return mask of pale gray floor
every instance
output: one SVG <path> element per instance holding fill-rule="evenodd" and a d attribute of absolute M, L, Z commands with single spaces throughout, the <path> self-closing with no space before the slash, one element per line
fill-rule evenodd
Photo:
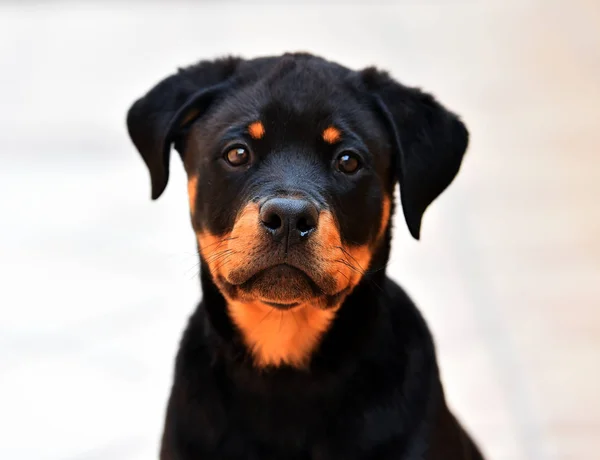
<path fill-rule="evenodd" d="M 165 195 L 156 204 L 149 201 L 149 182 L 143 165 L 126 136 L 123 117 L 132 100 L 178 66 L 226 52 L 254 56 L 292 50 L 310 50 L 356 68 L 378 63 L 403 81 L 423 86 L 464 117 L 472 133 L 471 148 L 457 181 L 426 215 L 421 243 L 413 242 L 399 217 L 390 272 L 414 296 L 435 333 L 444 380 L 451 405 L 492 459 L 597 459 L 600 446 L 600 68 L 600 6 L 592 1 L 411 1 L 359 7 L 338 2 L 331 6 L 289 6 L 227 2 L 197 4 L 104 2 L 56 3 L 0 3 L 0 458 L 14 460 L 155 459 L 176 344 L 185 321 L 199 296 L 194 241 L 188 222 L 184 175 L 174 157 L 172 179 Z"/>

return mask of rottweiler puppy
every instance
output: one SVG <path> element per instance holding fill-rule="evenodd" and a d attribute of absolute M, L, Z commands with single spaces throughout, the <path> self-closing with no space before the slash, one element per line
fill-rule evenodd
<path fill-rule="evenodd" d="M 405 292 L 386 275 L 392 229 L 395 184 L 399 183 L 402 211 L 411 234 L 418 240 L 424 211 L 456 176 L 468 143 L 468 131 L 458 117 L 425 92 L 399 84 L 386 73 L 371 67 L 358 72 L 304 52 L 249 60 L 230 57 L 191 65 L 162 81 L 132 105 L 127 116 L 128 133 L 151 173 L 152 199 L 157 199 L 167 186 L 171 146 L 179 152 L 187 173 L 190 215 L 199 251 L 203 299 L 189 320 L 177 356 L 160 455 L 161 460 L 263 460 L 481 459 L 477 448 L 447 408 L 438 371 L 433 342 L 425 322 Z"/>

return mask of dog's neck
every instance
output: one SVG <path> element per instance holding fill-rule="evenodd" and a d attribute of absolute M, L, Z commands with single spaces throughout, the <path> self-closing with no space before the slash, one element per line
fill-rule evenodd
<path fill-rule="evenodd" d="M 302 308 L 288 311 L 279 311 L 260 303 L 238 304 L 228 301 L 218 288 L 205 264 L 201 265 L 201 284 L 210 332 L 216 335 L 219 339 L 216 343 L 232 351 L 232 356 L 244 357 L 258 367 L 286 365 L 301 369 L 305 369 L 315 363 L 315 358 L 327 361 L 334 359 L 339 362 L 340 356 L 357 349 L 360 341 L 368 335 L 369 327 L 377 313 L 378 307 L 375 302 L 385 282 L 385 270 L 366 274 L 350 295 L 337 307 L 325 310 L 307 305 Z M 236 315 L 250 315 L 255 324 L 250 337 L 242 332 L 236 321 Z M 355 330 L 359 324 L 361 330 Z"/>
<path fill-rule="evenodd" d="M 324 309 L 309 301 L 285 310 L 275 308 L 260 301 L 241 302 L 237 301 L 227 301 L 228 313 L 233 323 L 241 333 L 245 345 L 251 352 L 256 365 L 260 367 L 277 366 L 285 364 L 300 368 L 306 367 L 312 353 L 318 345 L 322 337 L 330 327 L 340 305 Z"/>

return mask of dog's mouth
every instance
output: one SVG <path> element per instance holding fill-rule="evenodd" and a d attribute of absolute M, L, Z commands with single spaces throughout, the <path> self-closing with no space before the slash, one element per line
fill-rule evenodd
<path fill-rule="evenodd" d="M 258 204 L 250 203 L 240 212 L 230 233 L 215 235 L 208 232 L 198 234 L 198 238 L 201 254 L 220 290 L 228 300 L 243 303 L 258 302 L 278 308 L 291 308 L 300 304 L 329 308 L 338 304 L 358 283 L 369 264 L 371 254 L 369 245 L 346 246 L 343 242 L 338 226 L 330 211 L 321 211 L 317 228 L 309 235 L 284 234 L 287 239 L 283 241 L 268 231 L 271 224 L 260 220 Z"/>
<path fill-rule="evenodd" d="M 285 263 L 281 263 L 264 269 L 259 271 L 242 283 L 238 285 L 239 290 L 243 293 L 258 299 L 271 306 L 283 309 L 290 308 L 298 305 L 302 302 L 323 294 L 323 292 L 307 273 L 300 269 L 292 266 Z"/>

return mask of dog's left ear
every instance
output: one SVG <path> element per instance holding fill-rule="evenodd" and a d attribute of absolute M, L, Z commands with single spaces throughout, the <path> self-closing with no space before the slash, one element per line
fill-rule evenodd
<path fill-rule="evenodd" d="M 135 146 L 140 153 L 150 172 L 152 191 L 152 199 L 157 199 L 165 189 L 168 181 L 170 153 L 171 145 L 179 140 L 186 126 L 204 113 L 212 102 L 230 85 L 229 81 L 242 59 L 230 57 L 209 61 L 202 61 L 195 65 L 183 69 L 160 82 L 145 95 L 136 101 L 129 110 L 127 116 L 127 125 L 129 134 Z"/>
<path fill-rule="evenodd" d="M 389 75 L 374 68 L 368 68 L 361 72 L 362 81 L 374 98 L 376 109 L 387 126 L 395 152 L 395 166 L 400 188 L 401 199 L 404 215 L 410 232 L 415 239 L 419 239 L 422 218 L 426 209 L 447 187 L 457 174 L 468 144 L 468 132 L 465 126 L 456 115 L 447 110 L 430 95 L 415 88 L 409 88 L 393 80 Z"/>

